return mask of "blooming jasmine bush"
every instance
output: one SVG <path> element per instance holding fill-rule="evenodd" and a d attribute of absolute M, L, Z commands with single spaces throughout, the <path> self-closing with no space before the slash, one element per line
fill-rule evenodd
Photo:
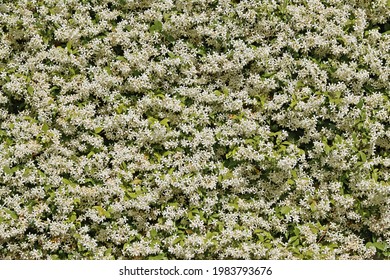
<path fill-rule="evenodd" d="M 389 98 L 390 52 L 390 2 L 385 0 L 306 0 L 160 0 L 2 0 L 0 4 L 0 259 L 390 259 L 390 102 Z"/>

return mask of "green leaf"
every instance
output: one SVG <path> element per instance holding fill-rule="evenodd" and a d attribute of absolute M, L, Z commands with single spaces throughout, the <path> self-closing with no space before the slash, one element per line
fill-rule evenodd
<path fill-rule="evenodd" d="M 50 259 L 53 260 L 60 260 L 60 257 L 56 254 L 54 254 L 50 256 Z"/>
<path fill-rule="evenodd" d="M 154 123 L 158 121 L 157 119 L 151 116 L 149 118 L 148 116 L 148 120 L 147 118 L 149 125 L 153 125 Z"/>
<path fill-rule="evenodd" d="M 215 232 L 208 232 L 206 235 L 206 239 L 211 239 L 215 236 L 219 234 Z"/>
<path fill-rule="evenodd" d="M 72 44 L 70 40 L 69 43 L 68 41 L 66 47 L 68 52 L 71 53 L 72 53 Z"/>
<path fill-rule="evenodd" d="M 69 217 L 67 221 L 68 223 L 72 223 L 76 221 L 77 217 L 76 213 L 74 212 L 72 212 L 70 217 Z"/>
<path fill-rule="evenodd" d="M 269 78 L 275 75 L 276 73 L 277 72 L 272 72 L 270 73 L 266 73 L 262 75 L 260 75 L 264 78 Z"/>
<path fill-rule="evenodd" d="M 311 211 L 314 212 L 317 210 L 316 203 L 313 201 L 310 205 Z"/>
<path fill-rule="evenodd" d="M 153 25 L 149 28 L 149 32 L 160 32 L 162 31 L 162 27 L 163 27 L 161 22 L 157 20 L 155 20 Z"/>
<path fill-rule="evenodd" d="M 318 228 L 317 228 L 313 225 L 309 224 L 309 226 L 311 230 L 314 234 L 318 234 L 319 231 Z"/>
<path fill-rule="evenodd" d="M 222 92 L 218 90 L 216 90 L 215 89 L 214 94 L 218 96 L 222 95 Z"/>
<path fill-rule="evenodd" d="M 295 170 L 291 170 L 291 173 L 294 179 L 296 179 L 298 177 L 296 171 Z"/>
<path fill-rule="evenodd" d="M 206 54 L 206 51 L 204 47 L 201 47 L 200 50 L 199 48 L 197 53 L 203 56 L 207 55 Z"/>
<path fill-rule="evenodd" d="M 298 89 L 304 87 L 305 85 L 300 79 L 296 84 L 296 88 Z"/>
<path fill-rule="evenodd" d="M 29 116 L 24 116 L 23 119 L 27 120 L 34 123 L 35 123 L 39 122 L 33 118 Z"/>
<path fill-rule="evenodd" d="M 157 236 L 157 232 L 156 229 L 152 229 L 150 232 L 150 236 L 153 238 L 155 238 Z"/>
<path fill-rule="evenodd" d="M 47 123 L 44 123 L 42 127 L 42 130 L 46 133 L 48 131 L 49 127 Z"/>
<path fill-rule="evenodd" d="M 87 156 L 87 158 L 91 158 L 95 153 L 96 152 L 92 150 L 92 151 L 89 152 Z"/>
<path fill-rule="evenodd" d="M 362 97 L 359 102 L 358 102 L 356 106 L 357 106 L 357 108 L 361 109 L 363 107 L 364 101 Z"/>
<path fill-rule="evenodd" d="M 126 25 L 125 27 L 124 25 L 124 29 L 129 32 L 133 29 L 132 28 L 130 25 Z"/>
<path fill-rule="evenodd" d="M 29 202 L 27 204 L 29 212 L 30 213 L 32 213 L 33 209 L 33 205 L 34 206 L 39 203 L 35 200 L 29 200 Z"/>
<path fill-rule="evenodd" d="M 376 182 L 378 179 L 378 172 L 377 174 L 378 169 L 374 169 L 374 171 L 372 173 L 372 179 Z"/>
<path fill-rule="evenodd" d="M 9 175 L 12 175 L 14 172 L 10 167 L 6 166 L 4 166 L 3 169 L 4 172 Z"/>
<path fill-rule="evenodd" d="M 343 142 L 343 138 L 339 135 L 335 135 L 334 142 L 337 144 L 341 144 Z"/>
<path fill-rule="evenodd" d="M 278 151 L 278 152 L 282 152 L 286 151 L 286 146 L 284 145 L 280 145 L 280 147 Z"/>
<path fill-rule="evenodd" d="M 233 207 L 234 209 L 239 210 L 238 200 L 236 199 L 231 203 L 229 203 L 229 206 Z"/>
<path fill-rule="evenodd" d="M 16 220 L 17 218 L 18 220 L 18 215 L 16 214 L 17 213 L 9 209 L 4 209 L 5 212 L 9 214 L 12 218 Z"/>
<path fill-rule="evenodd" d="M 123 250 L 125 250 L 131 246 L 131 243 L 125 243 L 123 247 Z"/>
<path fill-rule="evenodd" d="M 71 67 L 69 67 L 69 71 L 72 77 L 76 75 L 76 71 Z"/>
<path fill-rule="evenodd" d="M 126 62 L 127 61 L 125 57 L 121 56 L 117 56 L 116 59 L 122 61 Z"/>
<path fill-rule="evenodd" d="M 173 241 L 173 245 L 174 245 L 178 243 L 183 240 L 183 237 L 178 237 Z"/>
<path fill-rule="evenodd" d="M 229 94 L 229 92 L 228 88 L 223 88 L 222 91 L 225 96 L 228 96 Z"/>
<path fill-rule="evenodd" d="M 97 128 L 96 127 L 94 131 L 97 135 L 98 134 L 104 129 L 102 127 L 98 127 Z"/>
<path fill-rule="evenodd" d="M 112 248 L 110 248 L 106 250 L 104 254 L 106 256 L 110 256 L 112 252 Z"/>
<path fill-rule="evenodd" d="M 167 204 L 169 205 L 167 206 L 174 206 L 172 207 L 176 208 L 180 205 L 179 204 L 178 202 L 171 202 Z"/>
<path fill-rule="evenodd" d="M 28 93 L 31 95 L 32 95 L 34 91 L 33 87 L 29 85 L 27 88 Z"/>
<path fill-rule="evenodd" d="M 167 124 L 171 121 L 169 119 L 165 118 L 159 122 L 166 127 L 169 127 L 169 124 Z"/>
<path fill-rule="evenodd" d="M 292 209 L 292 208 L 287 206 L 283 206 L 282 208 L 281 206 L 280 212 L 284 215 L 288 214 Z"/>
<path fill-rule="evenodd" d="M 62 182 L 67 185 L 73 186 L 77 185 L 76 184 L 68 179 L 64 178 L 62 178 Z"/>
<path fill-rule="evenodd" d="M 232 172 L 230 171 L 227 172 L 227 173 L 223 175 L 223 179 L 225 180 L 232 179 L 234 176 Z"/>
<path fill-rule="evenodd" d="M 237 151 L 237 147 L 234 147 L 236 148 L 232 148 L 234 149 L 232 150 L 226 154 L 226 159 L 232 158 L 236 153 Z"/>
<path fill-rule="evenodd" d="M 167 259 L 165 255 L 166 254 L 158 254 L 160 255 L 153 256 L 149 256 L 148 259 L 151 260 L 165 260 Z"/>
<path fill-rule="evenodd" d="M 137 185 L 141 183 L 142 181 L 143 180 L 137 178 L 135 179 L 130 183 Z"/>
<path fill-rule="evenodd" d="M 288 239 L 290 240 L 287 242 L 292 243 L 298 239 L 299 239 L 299 236 L 294 236 Z"/>
<path fill-rule="evenodd" d="M 332 150 L 331 149 L 326 143 L 324 146 L 325 153 L 328 154 L 330 154 L 328 153 Z"/>
<path fill-rule="evenodd" d="M 68 184 L 69 184 L 69 185 L 73 183 L 69 180 L 65 178 L 62 179 L 63 183 Z"/>
<path fill-rule="evenodd" d="M 174 53 L 170 52 L 169 51 L 168 56 L 173 59 L 174 59 L 178 57 L 178 55 L 177 57 Z"/>
<path fill-rule="evenodd" d="M 126 193 L 130 198 L 134 198 L 134 199 L 138 197 L 138 194 L 135 192 L 126 192 Z"/>
<path fill-rule="evenodd" d="M 290 179 L 288 179 L 287 182 L 289 185 L 293 185 L 294 184 L 294 180 Z"/>
<path fill-rule="evenodd" d="M 385 251 L 387 249 L 387 245 L 386 242 L 374 242 L 373 244 L 377 249 L 381 251 Z"/>
<path fill-rule="evenodd" d="M 364 163 L 365 161 L 366 163 L 367 158 L 366 160 L 366 156 L 364 152 L 360 151 L 359 152 L 360 157 Z"/>
<path fill-rule="evenodd" d="M 165 157 L 169 155 L 174 154 L 174 152 L 172 151 L 167 151 L 163 153 L 164 158 Z"/>
<path fill-rule="evenodd" d="M 99 215 L 102 216 L 107 217 L 105 218 L 110 218 L 111 216 L 111 214 L 103 208 L 100 206 L 93 206 L 95 207 L 91 207 L 96 210 L 97 210 Z"/>
<path fill-rule="evenodd" d="M 26 167 L 24 171 L 24 172 L 23 176 L 26 177 L 30 175 L 32 170 L 30 168 Z"/>
<path fill-rule="evenodd" d="M 110 67 L 109 66 L 106 66 L 105 68 L 104 66 L 104 70 L 110 75 L 112 75 L 112 71 Z"/>

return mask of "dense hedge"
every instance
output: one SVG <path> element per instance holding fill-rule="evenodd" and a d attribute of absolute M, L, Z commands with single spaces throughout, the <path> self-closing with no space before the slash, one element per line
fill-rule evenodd
<path fill-rule="evenodd" d="M 141 0 L 2 0 L 0 7 L 0 259 L 389 259 L 390 253 L 390 116 L 389 84 L 390 64 L 390 1 L 329 0 L 283 1 Z"/>

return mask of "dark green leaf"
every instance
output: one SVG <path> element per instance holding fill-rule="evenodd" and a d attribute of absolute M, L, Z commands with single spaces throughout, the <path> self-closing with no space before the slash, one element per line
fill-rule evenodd
<path fill-rule="evenodd" d="M 357 106 L 357 108 L 361 109 L 363 106 L 364 102 L 365 101 L 361 98 L 359 102 L 358 102 L 356 106 Z"/>

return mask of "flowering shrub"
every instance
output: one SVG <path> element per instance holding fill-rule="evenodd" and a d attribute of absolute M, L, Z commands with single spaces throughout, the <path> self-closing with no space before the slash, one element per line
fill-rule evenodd
<path fill-rule="evenodd" d="M 389 98 L 390 52 L 390 3 L 385 0 L 306 0 L 174 0 L 2 0 L 0 7 L 0 259 L 389 259 L 390 253 L 390 102 Z"/>

